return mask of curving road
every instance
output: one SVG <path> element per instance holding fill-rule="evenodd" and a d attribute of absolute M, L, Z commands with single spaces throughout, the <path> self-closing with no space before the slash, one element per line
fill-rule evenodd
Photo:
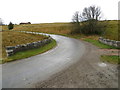
<path fill-rule="evenodd" d="M 7 63 L 2 65 L 2 88 L 30 88 L 34 87 L 34 85 L 38 82 L 42 82 L 43 80 L 47 80 L 49 78 L 53 75 L 63 70 L 73 64 L 80 60 L 85 51 L 85 47 L 83 43 L 78 40 L 62 36 L 58 35 L 51 35 L 53 34 L 49 35 L 57 41 L 57 46 L 53 49 L 49 51 L 42 54 L 31 57 L 26 59 L 14 61 L 14 62 Z"/>

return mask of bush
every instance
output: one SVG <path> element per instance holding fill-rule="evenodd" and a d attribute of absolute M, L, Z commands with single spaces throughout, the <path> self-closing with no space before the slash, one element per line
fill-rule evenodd
<path fill-rule="evenodd" d="M 10 30 L 14 28 L 14 23 L 13 25 L 11 21 L 8 26 L 9 31 Z"/>
<path fill-rule="evenodd" d="M 98 21 L 93 19 L 90 20 L 82 22 L 81 30 L 83 34 L 87 34 L 85 35 L 91 34 L 95 34 L 100 35 L 104 34 L 105 30 L 105 23 L 104 25 Z"/>

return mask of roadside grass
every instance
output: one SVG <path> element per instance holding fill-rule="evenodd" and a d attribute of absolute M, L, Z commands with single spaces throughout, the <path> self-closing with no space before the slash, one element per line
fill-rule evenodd
<path fill-rule="evenodd" d="M 86 37 L 84 34 L 69 34 L 65 36 L 73 38 L 77 39 L 80 39 Z"/>
<path fill-rule="evenodd" d="M 1 58 L 0 60 L 0 64 L 4 63 L 4 62 Z"/>
<path fill-rule="evenodd" d="M 102 49 L 119 49 L 116 47 L 110 46 L 102 43 L 97 40 L 89 39 L 90 38 L 86 38 L 83 40 L 89 42 L 98 47 Z"/>
<path fill-rule="evenodd" d="M 110 55 L 101 55 L 101 61 L 106 62 L 108 62 L 114 64 L 120 64 L 120 56 Z"/>
<path fill-rule="evenodd" d="M 55 40 L 52 40 L 52 42 L 48 44 L 46 44 L 46 45 L 42 47 L 29 50 L 19 52 L 14 55 L 9 57 L 2 60 L 2 62 L 0 62 L 1 63 L 10 62 L 16 60 L 27 58 L 29 57 L 43 53 L 55 47 L 57 44 Z"/>
<path fill-rule="evenodd" d="M 98 47 L 102 49 L 119 49 L 119 48 L 107 45 L 102 43 L 98 41 L 99 36 L 95 35 L 91 36 L 86 36 L 82 34 L 72 34 L 74 35 L 70 34 L 65 35 L 67 34 L 59 34 L 61 35 L 73 38 L 78 39 L 79 39 L 89 42 Z"/>

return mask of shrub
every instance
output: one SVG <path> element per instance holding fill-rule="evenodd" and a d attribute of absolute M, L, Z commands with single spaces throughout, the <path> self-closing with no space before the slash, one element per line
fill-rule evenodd
<path fill-rule="evenodd" d="M 13 25 L 11 21 L 8 26 L 9 31 L 10 30 L 14 28 L 14 23 Z"/>
<path fill-rule="evenodd" d="M 94 19 L 90 19 L 92 20 L 89 20 L 82 22 L 81 30 L 83 34 L 88 34 L 86 35 L 91 34 L 103 35 L 105 31 L 105 28 L 106 24 L 100 23 L 100 21 Z"/>

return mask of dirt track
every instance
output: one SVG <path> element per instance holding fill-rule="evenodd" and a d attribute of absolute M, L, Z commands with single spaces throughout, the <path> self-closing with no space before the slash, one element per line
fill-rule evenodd
<path fill-rule="evenodd" d="M 81 41 L 85 44 L 86 49 L 85 52 L 85 53 L 82 57 L 77 63 L 71 66 L 65 70 L 52 76 L 52 77 L 45 81 L 41 83 L 36 84 L 35 87 L 38 88 L 118 88 L 118 74 L 117 65 L 110 64 L 108 63 L 104 63 L 100 61 L 100 55 L 104 53 L 103 52 L 99 52 L 99 49 L 91 44 L 86 42 Z"/>

